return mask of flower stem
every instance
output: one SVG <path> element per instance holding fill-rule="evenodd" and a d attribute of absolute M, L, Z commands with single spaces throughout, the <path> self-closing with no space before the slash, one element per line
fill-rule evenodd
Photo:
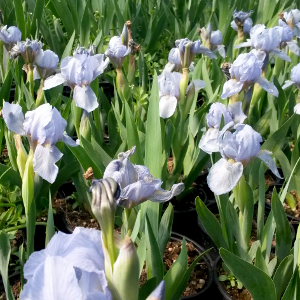
<path fill-rule="evenodd" d="M 40 81 L 40 86 L 37 92 L 36 104 L 36 108 L 37 107 L 45 103 L 44 91 L 43 90 L 44 84 L 44 80 L 42 77 Z"/>

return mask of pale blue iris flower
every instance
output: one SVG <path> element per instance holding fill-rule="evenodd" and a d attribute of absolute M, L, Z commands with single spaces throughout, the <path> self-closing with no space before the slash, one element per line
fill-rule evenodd
<path fill-rule="evenodd" d="M 33 64 L 34 64 L 35 68 L 34 67 L 33 73 L 34 79 L 37 79 L 41 78 L 45 79 L 47 78 L 55 72 L 58 65 L 59 59 L 58 57 L 53 51 L 49 50 L 45 50 L 41 49 L 36 53 Z"/>
<path fill-rule="evenodd" d="M 0 38 L 6 46 L 6 49 L 9 51 L 12 47 L 15 44 L 21 40 L 22 33 L 21 32 L 16 26 L 13 26 L 7 27 L 7 25 L 5 26 L 3 26 L 0 31 Z"/>
<path fill-rule="evenodd" d="M 295 35 L 293 30 L 283 21 L 280 18 L 279 20 L 279 26 L 276 27 L 278 28 L 280 35 L 281 39 L 280 46 L 281 49 L 287 46 L 295 55 L 300 56 L 300 49 L 298 45 L 297 41 L 293 40 L 294 35 Z"/>
<path fill-rule="evenodd" d="M 292 68 L 291 73 L 291 80 L 289 80 L 285 81 L 285 83 L 282 87 L 282 89 L 285 89 L 292 85 L 295 85 L 299 90 L 300 88 L 300 63 L 294 67 Z"/>
<path fill-rule="evenodd" d="M 232 78 L 224 83 L 222 94 L 220 98 L 225 99 L 238 93 L 243 89 L 247 90 L 249 87 L 255 83 L 258 83 L 264 90 L 278 98 L 278 91 L 275 85 L 271 83 L 265 78 L 261 77 L 264 61 L 266 54 L 262 51 L 256 51 L 254 48 L 250 53 L 240 54 L 237 58 L 233 63 L 229 71 Z"/>
<path fill-rule="evenodd" d="M 300 10 L 296 9 L 294 9 L 288 12 L 284 12 L 283 17 L 283 21 L 287 23 L 293 31 L 295 35 L 299 38 L 300 38 Z"/>
<path fill-rule="evenodd" d="M 219 150 L 218 140 L 219 128 L 221 121 L 223 115 L 224 121 L 224 125 L 231 124 L 231 128 L 232 127 L 237 124 L 242 124 L 247 117 L 243 112 L 242 107 L 242 102 L 233 103 L 228 105 L 228 109 L 223 103 L 216 102 L 211 105 L 209 112 L 206 117 L 208 129 L 203 135 L 200 141 L 199 146 L 200 149 L 209 154 L 213 152 L 218 152 Z"/>
<path fill-rule="evenodd" d="M 26 65 L 27 64 L 32 64 L 34 61 L 36 54 L 42 49 L 43 45 L 44 44 L 37 40 L 34 40 L 26 39 L 26 41 L 18 41 L 16 45 L 12 48 L 10 52 L 11 58 L 15 58 L 20 55 L 21 55 Z"/>
<path fill-rule="evenodd" d="M 92 56 L 86 53 L 81 54 L 76 54 L 72 57 L 67 57 L 62 60 L 60 68 L 61 68 L 61 73 L 59 73 L 46 79 L 44 85 L 44 90 L 50 89 L 58 85 L 62 84 L 67 85 L 74 90 L 74 98 L 75 102 L 78 107 L 82 108 L 88 112 L 91 112 L 99 106 L 96 95 L 90 87 L 90 83 L 98 76 L 103 73 L 109 62 L 108 58 L 105 60 L 103 54 L 99 54 Z"/>
<path fill-rule="evenodd" d="M 278 26 L 273 28 L 266 29 L 265 25 L 257 24 L 250 31 L 250 39 L 247 39 L 247 42 L 244 42 L 234 47 L 235 48 L 247 47 L 251 47 L 259 51 L 263 51 L 267 54 L 272 53 L 284 60 L 291 62 L 291 58 L 285 53 L 276 48 L 280 45 L 282 37 L 281 30 Z"/>
<path fill-rule="evenodd" d="M 182 77 L 182 74 L 178 72 L 173 72 L 163 71 L 163 73 L 158 76 L 159 94 L 159 114 L 161 118 L 168 118 L 172 116 L 175 112 L 180 95 L 179 91 L 179 87 L 180 81 Z M 193 80 L 187 88 L 187 93 L 193 84 L 195 87 L 195 92 L 206 86 L 205 82 L 201 80 Z"/>
<path fill-rule="evenodd" d="M 222 158 L 213 165 L 208 174 L 207 181 L 209 188 L 217 195 L 225 194 L 234 188 L 243 174 L 243 168 L 252 160 L 257 157 L 264 161 L 265 163 L 277 177 L 281 178 L 274 161 L 270 155 L 271 152 L 264 150 L 260 150 L 261 144 L 263 140 L 260 134 L 253 130 L 251 126 L 242 124 L 236 125 L 234 134 L 228 130 L 231 124 L 227 124 L 220 133 L 218 138 L 219 142 L 219 148 Z"/>
<path fill-rule="evenodd" d="M 231 27 L 236 31 L 238 31 L 238 27 L 242 27 L 244 33 L 249 33 L 253 25 L 253 22 L 251 18 L 250 17 L 253 12 L 254 11 L 251 11 L 247 13 L 242 11 L 238 11 L 235 9 L 233 13 L 233 19 L 234 19 L 231 23 Z"/>
<path fill-rule="evenodd" d="M 24 117 L 21 106 L 18 104 L 11 104 L 5 101 L 2 110 L 4 120 L 9 130 L 23 136 L 27 136 L 32 150 L 34 152 L 33 163 L 33 170 L 44 179 L 51 183 L 55 182 L 58 172 L 58 168 L 56 163 L 63 155 L 55 145 L 60 140 L 71 146 L 77 146 L 75 142 L 68 136 L 64 132 L 67 122 L 62 117 L 56 108 L 52 108 L 51 104 L 44 104 L 32 111 L 28 111 Z"/>
<path fill-rule="evenodd" d="M 146 166 L 140 165 L 134 165 L 129 161 L 129 157 L 135 153 L 135 146 L 132 149 L 118 154 L 118 158 L 109 163 L 106 168 L 103 178 L 111 177 L 121 186 L 121 192 L 119 197 L 117 200 L 117 205 L 127 208 L 131 208 L 147 200 L 160 203 L 168 201 L 181 193 L 184 189 L 184 183 L 173 184 L 171 191 L 167 191 L 161 188 L 162 183 L 161 179 L 154 179 L 149 170 Z"/>

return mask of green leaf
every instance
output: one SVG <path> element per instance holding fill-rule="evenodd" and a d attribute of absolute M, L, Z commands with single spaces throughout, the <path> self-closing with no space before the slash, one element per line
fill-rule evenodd
<path fill-rule="evenodd" d="M 118 2 L 115 0 L 113 0 L 113 1 L 115 12 L 118 22 L 119 33 L 121 33 L 123 28 L 123 26 L 125 23 L 123 16 L 123 14 L 121 12 L 119 7 L 120 7 Z"/>
<path fill-rule="evenodd" d="M 270 274 L 269 274 L 267 265 L 262 254 L 261 248 L 259 246 L 257 249 L 255 261 L 255 266 L 266 273 L 266 274 L 270 276 Z"/>
<path fill-rule="evenodd" d="M 75 38 L 75 29 L 66 47 L 65 48 L 61 58 L 62 61 L 65 57 L 70 56 L 72 55 L 72 51 L 73 45 Z"/>
<path fill-rule="evenodd" d="M 158 82 L 156 72 L 154 75 L 152 88 L 151 92 L 151 96 L 149 100 L 149 106 L 147 115 L 146 130 L 145 153 L 145 164 L 149 169 L 150 173 L 156 178 L 161 178 L 161 172 L 163 163 L 162 162 L 162 144 L 161 131 L 159 111 L 159 97 Z"/>
<path fill-rule="evenodd" d="M 300 286 L 299 269 L 299 266 L 298 265 L 294 272 L 291 279 L 281 300 L 299 300 L 300 298 L 300 294 L 299 290 Z"/>
<path fill-rule="evenodd" d="M 147 271 L 147 278 L 151 278 L 155 276 L 157 277 L 158 282 L 160 282 L 163 278 L 163 265 L 162 256 L 161 256 L 159 247 L 155 236 L 152 229 L 148 216 L 146 214 L 146 236 L 147 244 L 146 248 L 147 253 L 146 257 Z"/>
<path fill-rule="evenodd" d="M 45 1 L 43 0 L 36 0 L 34 12 L 31 23 L 31 29 L 30 33 L 32 37 L 36 37 L 38 33 L 37 30 L 38 29 L 40 28 L 41 19 L 43 14 L 44 4 Z M 22 40 L 24 40 L 24 39 L 22 36 Z"/>
<path fill-rule="evenodd" d="M 4 186 L 8 185 L 9 184 L 11 186 L 16 186 L 21 187 L 22 185 L 22 181 L 20 176 L 18 172 L 14 171 L 12 168 L 2 164 L 0 164 L 0 184 Z"/>
<path fill-rule="evenodd" d="M 293 262 L 294 258 L 293 255 L 288 255 L 290 256 L 285 257 L 279 265 L 274 275 L 273 279 L 276 289 L 277 296 L 277 300 L 280 300 L 282 295 L 284 292 L 289 283 L 293 273 Z"/>
<path fill-rule="evenodd" d="M 0 100 L 1 106 L 2 108 L 3 100 L 8 99 L 9 99 L 10 92 L 12 81 L 12 74 L 11 70 L 8 70 L 4 81 L 0 89 Z"/>
<path fill-rule="evenodd" d="M 130 161 L 134 164 L 138 164 L 142 165 L 143 163 L 143 159 L 137 128 L 131 111 L 129 106 L 127 102 L 125 100 L 125 108 L 126 122 L 127 136 L 127 140 L 128 148 L 133 148 L 131 147 L 136 146 L 135 154 L 131 156 Z"/>
<path fill-rule="evenodd" d="M 16 16 L 17 26 L 20 30 L 22 34 L 22 40 L 25 40 L 27 36 L 26 35 L 25 21 L 24 16 L 22 1 L 23 0 L 13 0 L 15 13 Z"/>
<path fill-rule="evenodd" d="M 137 252 L 138 258 L 139 256 L 140 266 L 140 275 L 141 275 L 143 268 L 146 257 L 146 237 L 144 233 L 143 233 L 138 246 Z"/>
<path fill-rule="evenodd" d="M 82 19 L 80 30 L 80 45 L 86 48 L 89 46 L 90 40 L 90 25 L 89 10 L 88 5 L 85 5 L 85 8 L 84 13 Z"/>
<path fill-rule="evenodd" d="M 55 230 L 53 214 L 52 205 L 51 193 L 49 190 L 49 203 L 48 214 L 47 223 L 46 232 L 46 236 L 45 247 L 49 243 L 51 239 L 54 235 L 55 234 Z"/>
<path fill-rule="evenodd" d="M 209 252 L 212 248 L 211 248 L 200 254 L 193 262 L 186 271 L 182 279 L 178 285 L 176 290 L 172 298 L 172 300 L 174 300 L 181 299 L 181 295 L 182 295 L 185 289 L 190 278 L 192 272 L 201 259 Z"/>
<path fill-rule="evenodd" d="M 224 262 L 229 269 L 234 275 L 246 288 L 249 292 L 253 298 L 253 300 L 272 299 L 276 299 L 276 293 L 274 284 L 271 278 L 267 274 L 251 264 L 243 260 L 237 256 L 226 250 L 222 248 L 220 250 L 220 254 Z"/>
<path fill-rule="evenodd" d="M 140 288 L 138 298 L 138 300 L 145 300 L 152 292 L 156 287 L 157 285 L 157 279 L 158 278 L 154 277 L 150 279 Z"/>
<path fill-rule="evenodd" d="M 161 255 L 163 256 L 168 241 L 169 241 L 171 234 L 172 227 L 174 214 L 173 209 L 173 207 L 171 203 L 170 202 L 162 217 L 160 222 L 158 234 L 158 243 L 160 250 Z"/>
<path fill-rule="evenodd" d="M 11 249 L 9 240 L 8 236 L 5 232 L 1 232 L 0 235 L 0 246 L 1 244 L 0 251 L 0 273 L 2 277 L 2 280 L 6 295 L 8 298 L 8 300 L 13 300 L 14 298 L 11 287 L 10 288 L 8 277 L 8 268 L 10 257 Z"/>
<path fill-rule="evenodd" d="M 222 234 L 221 226 L 216 218 L 212 213 L 200 199 L 198 196 L 195 201 L 196 201 L 196 207 L 197 213 L 205 229 L 210 237 L 218 248 L 227 248 L 227 246 Z"/>
<path fill-rule="evenodd" d="M 285 257 L 289 255 L 292 243 L 291 231 L 287 217 L 285 211 L 276 191 L 275 187 L 274 187 L 272 196 L 271 205 L 274 217 L 276 224 L 276 255 L 278 259 L 280 263 Z"/>
<path fill-rule="evenodd" d="M 176 291 L 176 287 L 177 288 L 185 273 L 187 268 L 187 254 L 186 243 L 185 238 L 183 238 L 181 251 L 178 257 L 171 267 L 168 271 L 164 278 L 166 288 L 165 291 L 165 299 L 168 300 L 172 299 L 173 296 Z"/>

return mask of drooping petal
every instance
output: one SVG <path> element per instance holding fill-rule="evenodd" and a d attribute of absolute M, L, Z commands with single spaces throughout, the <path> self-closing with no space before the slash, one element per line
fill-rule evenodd
<path fill-rule="evenodd" d="M 243 166 L 241 162 L 232 162 L 222 158 L 212 166 L 207 177 L 207 182 L 210 189 L 217 195 L 225 194 L 230 191 L 235 187 L 242 175 L 243 171 Z"/>
<path fill-rule="evenodd" d="M 242 90 L 243 86 L 243 82 L 238 81 L 233 79 L 229 79 L 231 80 L 226 81 L 223 87 L 223 93 L 222 91 L 221 99 L 225 99 L 238 93 Z"/>
<path fill-rule="evenodd" d="M 83 87 L 76 85 L 74 91 L 74 98 L 76 105 L 77 106 L 86 110 L 88 113 L 93 111 L 94 110 L 99 106 L 96 95 L 95 94 L 91 88 L 90 86 L 83 86 Z"/>
<path fill-rule="evenodd" d="M 20 299 L 25 300 L 54 300 L 58 299 L 73 300 L 82 300 L 82 295 L 76 276 L 74 268 L 67 261 L 60 257 L 47 257 L 43 263 L 37 268 L 32 279 L 27 282 L 24 286 L 24 288 L 20 295 Z"/>
<path fill-rule="evenodd" d="M 229 104 L 228 107 L 228 111 L 231 113 L 234 123 L 237 124 L 243 123 L 244 121 L 247 117 L 244 113 L 242 109 L 242 102 L 235 102 L 237 103 Z"/>
<path fill-rule="evenodd" d="M 175 112 L 177 105 L 177 101 L 176 97 L 167 95 L 168 96 L 164 96 L 160 97 L 159 102 L 159 113 L 160 117 L 165 119 L 171 117 Z"/>
<path fill-rule="evenodd" d="M 35 150 L 33 161 L 33 167 L 34 171 L 38 174 L 44 179 L 50 183 L 54 182 L 57 176 L 58 172 L 58 168 L 56 164 L 57 161 L 60 160 L 63 155 L 58 149 L 56 146 L 47 145 L 45 147 L 39 144 L 38 144 Z"/>
<path fill-rule="evenodd" d="M 45 80 L 43 90 L 47 90 L 62 84 L 64 84 L 67 82 L 61 73 L 57 73 L 59 74 L 53 75 L 49 77 Z"/>
<path fill-rule="evenodd" d="M 252 44 L 251 45 L 251 40 L 249 39 L 247 39 L 247 42 L 240 43 L 239 45 L 234 46 L 234 50 L 235 49 L 246 47 L 250 47 Z"/>
<path fill-rule="evenodd" d="M 174 197 L 178 195 L 183 192 L 184 188 L 184 183 L 179 183 L 173 185 L 170 191 L 167 191 L 163 189 L 158 189 L 153 195 L 149 197 L 149 201 L 150 200 L 154 202 L 165 202 L 170 200 Z"/>
<path fill-rule="evenodd" d="M 226 56 L 225 47 L 224 45 L 218 45 L 217 48 L 217 50 L 221 56 L 222 57 L 225 59 Z"/>
<path fill-rule="evenodd" d="M 4 102 L 2 112 L 4 120 L 9 130 L 10 130 L 20 135 L 25 135 L 25 131 L 23 127 L 24 117 L 22 110 L 22 107 L 18 104 L 11 104 L 8 102 Z"/>
<path fill-rule="evenodd" d="M 286 80 L 284 85 L 282 87 L 283 90 L 294 84 L 295 84 L 295 82 L 290 80 Z"/>
<path fill-rule="evenodd" d="M 286 61 L 291 62 L 291 58 L 285 53 L 284 52 L 277 49 L 272 49 L 272 52 L 277 56 Z"/>
<path fill-rule="evenodd" d="M 196 79 L 191 82 L 193 82 L 195 86 L 195 90 L 196 92 L 201 89 L 205 87 L 206 85 L 206 84 L 203 80 L 197 79 Z"/>
<path fill-rule="evenodd" d="M 68 145 L 72 147 L 74 147 L 79 146 L 75 143 L 77 142 L 75 141 L 69 136 L 65 133 L 64 132 L 62 139 L 63 142 Z"/>
<path fill-rule="evenodd" d="M 274 84 L 270 82 L 265 78 L 262 77 L 258 79 L 257 83 L 265 90 L 269 93 L 276 97 L 278 97 L 279 92 L 278 91 L 278 90 Z"/>
<path fill-rule="evenodd" d="M 218 137 L 219 129 L 217 128 L 209 128 L 207 132 L 203 134 L 199 143 L 199 148 L 205 152 L 209 154 L 210 154 L 213 152 L 218 152 L 219 150 L 218 141 Z"/>
<path fill-rule="evenodd" d="M 164 280 L 162 280 L 152 293 L 148 296 L 146 300 L 164 300 L 165 298 L 165 284 Z"/>
<path fill-rule="evenodd" d="M 273 173 L 273 174 L 279 178 L 282 178 L 279 173 L 275 163 L 271 156 L 270 155 L 272 152 L 266 150 L 262 150 L 258 153 L 257 157 L 261 159 L 269 168 Z"/>
<path fill-rule="evenodd" d="M 144 179 L 128 185 L 123 189 L 119 198 L 117 201 L 117 205 L 127 208 L 132 208 L 137 205 L 145 201 L 151 197 L 160 187 L 162 183 L 163 182 L 159 179 L 153 179 L 152 176 L 148 180 Z"/>
<path fill-rule="evenodd" d="M 296 41 L 292 40 L 292 41 L 287 42 L 287 45 L 291 51 L 292 52 L 298 56 L 300 56 L 300 49 Z"/>
<path fill-rule="evenodd" d="M 215 59 L 217 57 L 212 51 L 205 47 L 201 45 L 198 47 L 197 48 L 197 52 L 195 53 L 200 53 L 207 56 L 212 59 Z"/>

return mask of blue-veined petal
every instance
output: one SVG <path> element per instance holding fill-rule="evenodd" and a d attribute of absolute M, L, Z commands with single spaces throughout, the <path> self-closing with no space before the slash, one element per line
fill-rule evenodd
<path fill-rule="evenodd" d="M 230 191 L 235 187 L 242 175 L 243 171 L 243 166 L 241 162 L 232 162 L 222 158 L 212 166 L 207 177 L 207 182 L 210 189 L 217 195 L 225 194 Z"/>
<path fill-rule="evenodd" d="M 58 149 L 56 146 L 49 145 L 43 146 L 39 144 L 38 144 L 35 150 L 33 161 L 33 166 L 34 172 L 41 176 L 44 179 L 50 183 L 53 183 L 56 179 L 58 172 L 58 168 L 56 164 L 57 161 L 60 160 L 63 155 Z"/>
<path fill-rule="evenodd" d="M 172 199 L 174 197 L 178 195 L 183 192 L 184 188 L 184 183 L 179 183 L 173 185 L 170 191 L 165 190 L 160 188 L 151 196 L 148 199 L 154 202 L 159 202 L 159 203 L 168 201 Z"/>
<path fill-rule="evenodd" d="M 9 130 L 10 130 L 20 135 L 25 135 L 25 131 L 23 127 L 24 117 L 21 106 L 18 104 L 11 104 L 8 102 L 4 102 L 2 112 L 4 120 Z"/>
<path fill-rule="evenodd" d="M 243 82 L 238 81 L 234 79 L 229 79 L 231 80 L 226 81 L 223 87 L 223 91 L 221 97 L 223 99 L 225 99 L 238 93 L 242 90 L 243 86 Z"/>
<path fill-rule="evenodd" d="M 62 84 L 65 84 L 66 82 L 66 80 L 61 73 L 57 73 L 59 74 L 53 75 L 49 77 L 45 80 L 43 90 L 47 90 Z"/>
<path fill-rule="evenodd" d="M 77 106 L 86 110 L 88 113 L 94 110 L 99 106 L 96 95 L 95 94 L 91 88 L 90 86 L 85 86 L 81 87 L 76 85 L 74 91 L 74 99 Z"/>

